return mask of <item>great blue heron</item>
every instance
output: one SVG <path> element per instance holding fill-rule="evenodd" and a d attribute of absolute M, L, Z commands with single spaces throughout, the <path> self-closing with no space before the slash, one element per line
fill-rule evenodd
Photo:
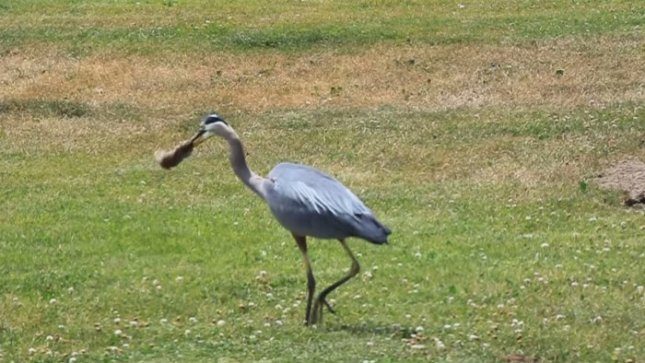
<path fill-rule="evenodd" d="M 280 163 L 264 178 L 251 171 L 247 165 L 242 143 L 233 128 L 215 113 L 203 118 L 200 129 L 192 139 L 190 145 L 197 145 L 213 135 L 217 135 L 225 139 L 230 147 L 230 162 L 235 173 L 240 180 L 267 203 L 272 213 L 281 225 L 291 232 L 302 254 L 307 275 L 307 285 L 308 291 L 305 320 L 307 325 L 317 324 L 322 318 L 323 304 L 333 313 L 334 311 L 326 300 L 329 293 L 359 273 L 360 265 L 344 240 L 349 237 L 357 237 L 376 244 L 387 244 L 387 238 L 391 231 L 376 219 L 370 209 L 365 206 L 363 202 L 341 183 L 327 174 L 308 166 L 290 163 Z M 343 278 L 322 290 L 314 302 L 315 287 L 316 283 L 307 251 L 307 236 L 324 239 L 337 239 L 353 263 L 349 271 Z"/>

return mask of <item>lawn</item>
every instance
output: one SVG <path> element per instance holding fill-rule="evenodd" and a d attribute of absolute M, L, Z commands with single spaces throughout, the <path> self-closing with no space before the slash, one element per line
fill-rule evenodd
<path fill-rule="evenodd" d="M 600 189 L 593 180 L 603 169 L 623 160 L 645 160 L 643 5 L 633 1 L 355 1 L 237 1 L 71 1 L 23 0 L 0 3 L 0 362 L 190 361 L 453 362 L 637 362 L 645 358 L 645 215 L 643 209 L 624 207 L 621 192 Z M 322 325 L 304 327 L 306 278 L 300 254 L 291 236 L 273 218 L 263 202 L 233 176 L 223 140 L 210 139 L 174 170 L 162 170 L 153 159 L 154 150 L 171 148 L 194 133 L 202 116 L 215 110 L 235 128 L 245 143 L 249 165 L 263 175 L 280 161 L 302 162 L 329 172 L 351 188 L 393 231 L 388 245 L 376 246 L 354 238 L 348 242 L 361 263 L 361 274 L 329 296 L 337 314 L 325 314 Z M 308 247 L 320 288 L 341 277 L 351 264 L 338 242 L 314 239 Z"/>

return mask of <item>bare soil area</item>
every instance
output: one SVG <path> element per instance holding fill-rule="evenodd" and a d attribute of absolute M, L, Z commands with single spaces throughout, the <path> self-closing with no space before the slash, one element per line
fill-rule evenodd
<path fill-rule="evenodd" d="M 604 188 L 623 191 L 625 194 L 624 204 L 628 206 L 645 206 L 645 163 L 638 160 L 627 160 L 612 166 L 603 171 L 597 178 L 597 184 Z"/>

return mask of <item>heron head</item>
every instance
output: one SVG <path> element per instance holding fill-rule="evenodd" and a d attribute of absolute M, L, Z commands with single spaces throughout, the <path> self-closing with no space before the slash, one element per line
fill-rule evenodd
<path fill-rule="evenodd" d="M 213 113 L 208 115 L 201 121 L 200 128 L 192 139 L 193 144 L 197 145 L 204 141 L 208 138 L 214 135 L 224 136 L 230 128 L 226 121 L 225 121 L 218 115 Z"/>

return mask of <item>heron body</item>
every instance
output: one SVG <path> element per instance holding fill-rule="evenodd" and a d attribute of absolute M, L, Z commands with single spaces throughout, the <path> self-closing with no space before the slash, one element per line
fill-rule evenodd
<path fill-rule="evenodd" d="M 215 113 L 203 119 L 199 132 L 192 139 L 196 145 L 213 135 L 217 135 L 229 142 L 230 150 L 229 158 L 234 172 L 242 182 L 265 201 L 277 221 L 292 234 L 302 254 L 307 274 L 307 285 L 308 291 L 305 321 L 307 325 L 316 324 L 322 319 L 322 310 L 323 306 L 334 312 L 326 298 L 328 294 L 357 274 L 360 269 L 360 265 L 345 242 L 346 238 L 355 237 L 377 244 L 387 243 L 387 238 L 391 231 L 378 221 L 370 209 L 344 185 L 332 177 L 312 167 L 290 163 L 280 163 L 264 178 L 251 171 L 246 162 L 243 146 L 238 136 L 232 128 Z M 352 261 L 352 265 L 348 274 L 319 293 L 314 302 L 314 296 L 316 283 L 308 255 L 306 237 L 338 240 Z"/>
<path fill-rule="evenodd" d="M 358 237 L 377 244 L 386 243 L 389 230 L 380 223 L 358 197 L 337 180 L 318 170 L 308 166 L 289 163 L 280 163 L 268 174 L 268 178 L 271 182 L 266 194 L 266 201 L 272 213 L 282 226 L 293 233 L 300 236 L 307 236 L 324 239 L 344 239 L 350 237 Z"/>

